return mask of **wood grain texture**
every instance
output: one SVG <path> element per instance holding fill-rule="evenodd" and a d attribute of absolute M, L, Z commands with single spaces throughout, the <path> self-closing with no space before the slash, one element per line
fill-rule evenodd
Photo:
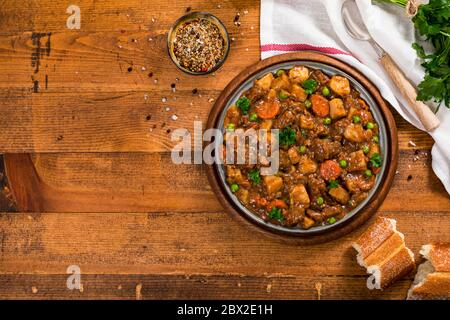
<path fill-rule="evenodd" d="M 357 265 L 354 250 L 350 248 L 351 241 L 361 233 L 362 229 L 329 244 L 304 247 L 288 246 L 255 235 L 223 213 L 185 213 L 180 220 L 180 213 L 159 213 L 155 214 L 121 213 L 98 214 L 92 213 L 45 213 L 41 214 L 4 214 L 0 216 L 1 243 L 0 278 L 3 283 L 11 281 L 14 285 L 8 286 L 15 295 L 21 286 L 28 290 L 20 293 L 32 298 L 33 294 L 30 290 L 31 286 L 41 287 L 41 293 L 48 291 L 62 292 L 60 297 L 78 296 L 64 290 L 64 278 L 67 267 L 73 264 L 79 265 L 84 276 L 94 281 L 92 295 L 88 294 L 84 297 L 109 297 L 120 293 L 112 288 L 103 293 L 95 293 L 95 286 L 106 287 L 124 281 L 127 286 L 143 281 L 158 282 L 167 289 L 161 292 L 157 286 L 147 288 L 147 297 L 169 298 L 178 294 L 179 286 L 168 281 L 169 279 L 189 285 L 196 278 L 205 278 L 204 287 L 211 287 L 201 293 L 204 298 L 229 297 L 234 293 L 242 298 L 246 297 L 237 283 L 242 278 L 242 284 L 257 287 L 248 292 L 248 297 L 271 297 L 263 291 L 271 280 L 275 298 L 314 298 L 314 282 L 320 282 L 329 293 L 329 298 L 404 297 L 411 276 L 395 285 L 391 291 L 371 292 L 365 290 L 365 271 Z M 421 213 L 400 212 L 386 216 L 397 218 L 399 230 L 405 233 L 407 245 L 417 254 L 423 241 L 427 242 L 431 240 L 450 241 L 448 233 L 442 233 L 442 228 L 450 228 L 446 213 L 430 212 L 425 216 Z M 440 219 L 442 225 L 438 226 L 429 223 L 430 219 Z M 1 285 L 0 296 L 8 296 L 8 291 Z M 413 236 L 422 231 L 425 236 L 420 239 Z M 195 285 L 191 285 L 183 292 L 194 291 Z M 281 250 L 283 254 L 282 259 L 276 258 Z M 322 263 L 324 255 L 329 263 Z"/>
<path fill-rule="evenodd" d="M 201 166 L 176 166 L 170 163 L 170 132 L 179 127 L 190 127 L 193 120 L 206 121 L 212 102 L 231 79 L 247 66 L 259 60 L 259 2 L 251 0 L 214 1 L 107 1 L 79 0 L 82 22 L 80 31 L 66 29 L 67 3 L 47 0 L 26 1 L 0 0 L 0 151 L 5 153 L 6 174 L 1 183 L 13 185 L 20 213 L 0 213 L 0 298 L 53 299 L 69 298 L 78 299 L 136 299 L 136 285 L 142 284 L 142 298 L 232 298 L 317 299 L 316 283 L 322 283 L 322 299 L 404 299 L 412 278 L 412 274 L 381 293 L 365 289 L 365 271 L 357 265 L 350 243 L 365 227 L 329 244 L 304 247 L 291 246 L 261 238 L 234 221 L 225 214 L 210 188 Z M 428 135 L 415 129 L 394 112 L 399 134 L 400 159 L 392 188 L 378 213 L 397 219 L 400 231 L 405 233 L 407 243 L 417 255 L 421 245 L 434 241 L 449 241 L 450 198 L 431 169 L 430 151 L 433 141 Z M 208 11 L 221 18 L 233 39 L 230 55 L 223 67 L 212 76 L 194 77 L 183 74 L 172 64 L 166 54 L 166 33 L 173 22 L 186 11 L 187 6 L 193 11 Z M 67 266 L 78 263 L 82 271 L 83 292 L 69 290 L 65 287 Z M 238 27 L 232 22 L 238 11 L 242 25 Z M 2 201 L 0 212 L 14 210 L 4 206 Z M 171 83 L 176 83 L 176 92 L 171 91 Z M 170 119 L 173 113 L 178 116 L 177 122 Z M 410 146 L 407 141 L 414 141 L 418 147 Z"/>
<path fill-rule="evenodd" d="M 20 209 L 32 212 L 150 212 L 173 211 L 179 212 L 208 211 L 220 211 L 221 207 L 208 183 L 204 169 L 201 165 L 172 165 L 169 153 L 92 153 L 86 154 L 37 154 L 33 155 L 11 154 L 5 155 L 7 172 Z M 431 170 L 431 157 L 429 152 L 420 151 L 418 156 L 414 150 L 401 150 L 399 160 L 397 173 L 390 191 L 380 210 L 382 212 L 405 211 L 405 204 L 410 212 L 440 211 L 450 212 L 450 198 L 441 183 Z"/>

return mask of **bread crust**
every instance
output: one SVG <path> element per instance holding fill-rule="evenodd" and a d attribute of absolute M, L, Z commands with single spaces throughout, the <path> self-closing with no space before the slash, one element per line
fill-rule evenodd
<path fill-rule="evenodd" d="M 358 251 L 357 259 L 358 263 L 367 269 L 367 273 L 372 274 L 367 280 L 367 287 L 370 289 L 384 289 L 399 279 L 410 273 L 410 272 L 415 269 L 414 254 L 405 246 L 404 235 L 397 230 L 395 220 L 382 217 L 378 217 L 375 221 L 352 245 Z"/>
<path fill-rule="evenodd" d="M 411 300 L 434 299 L 450 299 L 450 244 L 439 243 L 423 245 L 420 251 L 421 255 L 427 260 L 419 266 L 419 267 L 413 283 L 408 293 L 407 299 Z"/>

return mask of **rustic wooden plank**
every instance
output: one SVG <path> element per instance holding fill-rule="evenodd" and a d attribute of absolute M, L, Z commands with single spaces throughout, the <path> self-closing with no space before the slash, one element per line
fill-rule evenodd
<path fill-rule="evenodd" d="M 208 1 L 199 0 L 181 1 L 153 1 L 131 0 L 124 1 L 120 0 L 101 1 L 89 0 L 79 0 L 74 3 L 81 8 L 81 30 L 110 31 L 131 30 L 135 31 L 144 30 L 151 30 L 166 32 L 179 16 L 185 14 L 188 8 L 192 11 L 198 11 L 209 12 L 222 18 L 225 24 L 233 26 L 234 17 L 237 12 L 241 12 L 241 21 L 245 21 L 246 17 L 256 19 L 255 26 L 259 20 L 259 2 L 251 0 L 227 1 L 214 0 Z M 15 0 L 3 0 L 0 15 L 0 27 L 1 33 L 9 32 L 40 31 L 55 31 L 66 30 L 66 21 L 69 16 L 65 10 L 73 3 L 67 2 L 58 2 L 47 0 L 23 1 L 19 7 Z"/>
<path fill-rule="evenodd" d="M 0 81 L 0 90 L 28 92 L 34 87 L 40 92 L 133 91 L 138 90 L 167 89 L 177 76 L 182 84 L 187 79 L 194 79 L 201 88 L 223 88 L 230 79 L 247 65 L 259 59 L 259 2 L 243 1 L 221 4 L 217 1 L 191 1 L 189 7 L 193 10 L 206 10 L 218 16 L 225 23 L 231 38 L 231 51 L 226 63 L 216 74 L 219 75 L 212 80 L 213 75 L 200 77 L 186 75 L 177 69 L 168 56 L 166 46 L 167 32 L 178 17 L 186 12 L 186 4 L 178 2 L 152 2 L 143 4 L 141 0 L 124 1 L 113 1 L 99 5 L 92 1 L 83 1 L 78 4 L 82 10 L 82 26 L 80 30 L 68 30 L 65 25 L 67 16 L 65 12 L 67 4 L 40 0 L 22 7 L 10 1 L 2 4 L 0 40 L 0 65 L 3 71 Z M 241 12 L 239 27 L 234 24 L 234 16 Z M 22 15 L 29 15 L 25 19 L 18 22 Z M 148 76 L 149 72 L 154 73 L 151 80 Z M 33 85 L 35 81 L 39 82 L 38 86 Z M 158 84 L 153 83 L 158 78 Z"/>
<path fill-rule="evenodd" d="M 208 275 L 197 274 L 191 275 L 99 275 L 88 275 L 82 276 L 83 290 L 68 290 L 65 285 L 68 275 L 58 274 L 53 275 L 11 274 L 2 274 L 0 278 L 0 298 L 7 299 L 136 299 L 136 287 L 140 287 L 140 299 L 147 299 L 281 299 L 318 299 L 320 286 L 320 299 L 405 299 L 407 291 L 411 283 L 411 277 L 400 280 L 387 290 L 382 291 L 376 290 L 369 291 L 365 286 L 365 275 L 350 276 L 312 275 L 299 277 L 278 275 L 272 276 Z"/>
<path fill-rule="evenodd" d="M 212 193 L 201 165 L 173 165 L 169 153 L 133 154 L 37 154 L 32 156 L 32 160 L 28 160 L 21 155 L 7 155 L 7 172 L 20 209 L 35 212 L 45 211 L 64 212 L 72 211 L 79 212 L 97 212 L 120 211 L 154 212 L 169 210 L 185 212 L 204 210 L 212 210 L 217 211 L 221 209 L 220 205 Z"/>
<path fill-rule="evenodd" d="M 16 205 L 12 195 L 10 187 L 7 176 L 5 172 L 4 159 L 2 154 L 0 154 L 0 212 L 12 212 L 16 211 Z"/>
<path fill-rule="evenodd" d="M 16 94 L 0 95 L 0 127 L 0 152 L 120 152 L 138 152 L 169 151 L 178 142 L 170 140 L 172 131 L 178 128 L 186 128 L 193 134 L 194 121 L 201 121 L 205 124 L 214 99 L 219 95 L 219 91 L 214 90 L 200 91 L 200 95 L 192 93 L 193 84 L 174 93 L 166 91 L 154 91 L 147 93 L 86 93 L 82 94 L 70 93 L 35 94 L 31 97 Z M 414 141 L 419 149 L 430 149 L 434 141 L 426 134 L 416 129 L 405 121 L 395 112 L 397 124 L 399 128 L 399 139 L 400 149 L 413 149 L 408 141 Z M 167 102 L 162 101 L 163 96 L 167 98 Z M 173 115 L 178 117 L 173 121 Z"/>
<path fill-rule="evenodd" d="M 259 41 L 255 41 L 259 31 L 255 28 L 232 36 L 231 50 L 226 62 L 220 69 L 213 74 L 201 76 L 188 75 L 179 70 L 172 62 L 167 54 L 166 35 L 146 32 L 65 32 L 42 35 L 37 45 L 36 34 L 29 32 L 18 35 L 0 35 L 0 64 L 3 74 L 0 80 L 0 92 L 37 93 L 86 92 L 130 92 L 155 90 L 170 91 L 170 85 L 178 77 L 180 87 L 195 85 L 203 89 L 221 89 L 238 73 L 250 64 L 259 60 Z M 33 80 L 39 81 L 39 87 L 33 91 Z"/>
<path fill-rule="evenodd" d="M 34 296 L 30 290 L 33 285 L 44 295 L 77 298 L 119 297 L 123 294 L 113 288 L 119 285 L 129 288 L 124 290 L 125 297 L 131 298 L 132 292 L 130 287 L 143 282 L 143 296 L 149 298 L 170 298 L 176 295 L 183 297 L 203 286 L 201 296 L 206 298 L 225 297 L 235 294 L 240 298 L 251 297 L 294 298 L 313 298 L 315 283 L 322 282 L 324 297 L 333 298 L 382 297 L 403 298 L 409 285 L 412 275 L 401 281 L 388 291 L 373 293 L 365 289 L 365 271 L 355 262 L 355 251 L 350 248 L 351 241 L 361 233 L 361 229 L 332 243 L 303 247 L 282 244 L 247 232 L 245 228 L 222 213 L 161 213 L 157 214 L 121 213 L 45 213 L 36 215 L 20 214 L 1 214 L 0 219 L 1 248 L 0 257 L 0 297 Z M 399 231 L 404 232 L 407 244 L 417 256 L 422 244 L 434 241 L 450 241 L 448 232 L 450 225 L 449 213 L 439 212 L 417 213 L 407 211 L 386 215 L 397 219 Z M 69 265 L 77 265 L 81 268 L 82 278 L 86 278 L 86 296 L 64 291 L 66 270 Z M 270 283 L 273 296 L 264 293 Z M 323 263 L 325 256 L 328 263 Z"/>
<path fill-rule="evenodd" d="M 203 210 L 220 211 L 221 207 L 211 190 L 201 165 L 174 165 L 171 161 L 170 153 L 133 153 L 123 154 L 115 153 L 103 154 L 99 153 L 79 154 L 34 154 L 29 161 L 23 162 L 23 155 L 7 155 L 10 181 L 17 198 L 19 210 L 38 212 L 104 212 L 117 211 L 121 212 L 196 211 Z M 450 211 L 450 199 L 442 185 L 431 169 L 430 153 L 422 151 L 417 156 L 414 150 L 403 150 L 400 154 L 398 170 L 392 188 L 380 210 L 384 212 L 403 211 L 406 204 L 411 204 L 408 209 L 415 212 L 428 211 Z"/>
<path fill-rule="evenodd" d="M 68 266 L 74 264 L 79 265 L 85 274 L 189 274 L 193 273 L 253 275 L 363 275 L 365 271 L 356 264 L 354 250 L 350 248 L 351 241 L 362 232 L 364 227 L 332 243 L 303 247 L 288 245 L 265 238 L 258 234 L 250 234 L 247 229 L 223 213 L 62 213 L 22 214 L 1 214 L 0 227 L 2 235 L 0 273 L 64 274 Z M 407 244 L 417 254 L 422 244 L 432 241 L 450 241 L 449 234 L 450 221 L 448 212 L 429 212 L 425 215 L 415 212 L 404 211 L 386 215 L 398 220 L 398 229 L 405 234 Z M 330 263 L 322 264 L 324 256 Z"/>

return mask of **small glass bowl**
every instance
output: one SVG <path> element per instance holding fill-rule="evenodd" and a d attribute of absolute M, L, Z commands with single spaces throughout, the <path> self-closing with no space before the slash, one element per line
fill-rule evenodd
<path fill-rule="evenodd" d="M 209 13 L 197 12 L 191 12 L 179 18 L 174 24 L 171 28 L 168 34 L 167 43 L 168 51 L 169 55 L 176 66 L 181 70 L 186 73 L 193 75 L 203 75 L 211 73 L 215 71 L 221 67 L 227 58 L 229 53 L 230 48 L 230 44 L 229 35 L 224 25 L 218 18 L 213 15 Z M 194 72 L 190 70 L 185 68 L 179 64 L 178 60 L 174 53 L 173 46 L 173 42 L 177 29 L 182 25 L 187 22 L 200 18 L 205 19 L 209 21 L 218 27 L 221 34 L 224 40 L 225 50 L 224 55 L 220 61 L 211 69 L 205 72 Z"/>

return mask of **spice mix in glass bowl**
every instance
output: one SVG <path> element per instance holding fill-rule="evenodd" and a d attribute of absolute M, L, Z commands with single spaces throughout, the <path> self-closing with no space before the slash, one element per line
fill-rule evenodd
<path fill-rule="evenodd" d="M 171 58 L 178 68 L 187 73 L 197 75 L 208 74 L 218 69 L 224 62 L 227 57 L 229 50 L 229 37 L 225 27 L 220 20 L 211 14 L 205 13 L 194 12 L 186 15 L 177 20 L 169 32 L 168 39 L 168 50 Z"/>

